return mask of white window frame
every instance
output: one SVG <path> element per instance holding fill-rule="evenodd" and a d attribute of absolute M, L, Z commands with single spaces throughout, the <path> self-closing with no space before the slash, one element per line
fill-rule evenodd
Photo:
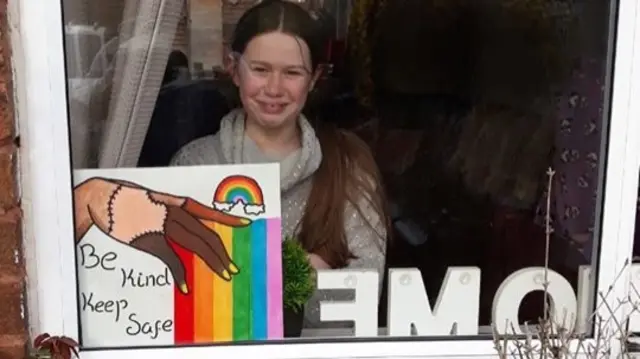
<path fill-rule="evenodd" d="M 63 46 L 62 1 L 15 0 L 9 2 L 9 21 L 11 32 L 17 113 L 21 137 L 20 168 L 24 219 L 25 257 L 28 274 L 27 307 L 30 331 L 34 335 L 45 332 L 78 338 L 75 257 L 73 248 L 72 195 L 66 85 Z M 612 285 L 611 300 L 626 298 L 629 288 L 629 271 L 623 269 L 631 254 L 640 152 L 640 29 L 640 3 L 636 0 L 620 0 L 617 32 L 613 95 L 609 128 L 610 138 L 607 159 L 603 222 L 601 230 L 604 243 L 601 247 L 598 278 L 598 292 L 607 292 Z M 497 357 L 491 340 L 439 341 L 420 341 L 382 340 L 373 342 L 353 341 L 302 343 L 221 346 L 157 349 L 97 350 L 81 352 L 81 359 L 144 358 L 200 358 L 205 357 L 228 358 L 300 359 L 367 358 L 428 358 L 437 357 L 460 358 Z M 621 350 L 617 343 L 612 343 L 615 350 Z"/>

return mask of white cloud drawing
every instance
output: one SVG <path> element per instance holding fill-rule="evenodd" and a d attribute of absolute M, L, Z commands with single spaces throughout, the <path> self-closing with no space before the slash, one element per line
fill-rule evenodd
<path fill-rule="evenodd" d="M 257 216 L 261 214 L 265 213 L 265 205 L 249 204 L 245 204 L 243 201 L 239 200 L 234 203 L 228 202 L 214 202 L 213 204 L 216 209 L 221 211 L 227 213 L 238 216 L 245 217 Z"/>

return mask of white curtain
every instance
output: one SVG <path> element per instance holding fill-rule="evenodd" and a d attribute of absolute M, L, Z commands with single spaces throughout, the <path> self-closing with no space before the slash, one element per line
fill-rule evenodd
<path fill-rule="evenodd" d="M 123 19 L 118 32 L 118 48 L 115 57 L 106 121 L 101 131 L 100 146 L 98 164 L 99 168 L 124 167 L 135 167 L 141 150 L 153 111 L 177 28 L 182 12 L 183 0 L 126 0 L 124 7 Z"/>

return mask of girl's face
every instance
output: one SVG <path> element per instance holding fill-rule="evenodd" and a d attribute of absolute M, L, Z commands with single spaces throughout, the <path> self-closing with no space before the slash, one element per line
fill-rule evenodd
<path fill-rule="evenodd" d="M 262 128 L 269 129 L 276 129 L 286 127 L 295 124 L 317 77 L 313 75 L 309 48 L 305 42 L 299 38 L 279 32 L 271 32 L 254 37 L 248 44 L 244 52 L 238 59 L 233 76 L 234 82 L 238 86 L 242 104 L 248 115 L 248 121 L 253 121 Z"/>

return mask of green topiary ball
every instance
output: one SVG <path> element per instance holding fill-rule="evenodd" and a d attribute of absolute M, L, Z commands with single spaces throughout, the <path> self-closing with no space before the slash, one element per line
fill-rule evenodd
<path fill-rule="evenodd" d="M 284 307 L 292 310 L 297 313 L 302 309 L 315 290 L 315 286 L 313 278 L 314 270 L 308 260 L 306 251 L 302 247 L 297 240 L 290 238 L 286 238 L 282 245 L 283 281 L 283 297 Z"/>

